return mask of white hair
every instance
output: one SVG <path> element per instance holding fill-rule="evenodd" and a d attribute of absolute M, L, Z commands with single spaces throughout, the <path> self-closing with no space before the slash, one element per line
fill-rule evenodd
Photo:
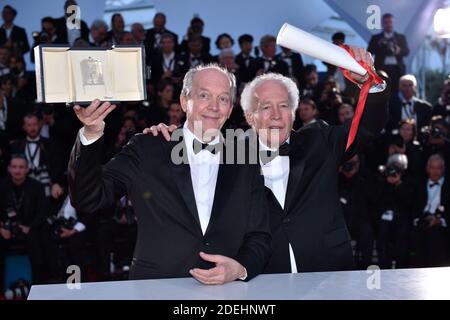
<path fill-rule="evenodd" d="M 289 104 L 294 115 L 297 108 L 298 108 L 299 100 L 299 90 L 297 86 L 293 80 L 280 74 L 274 73 L 267 73 L 257 77 L 246 85 L 241 95 L 241 106 L 245 114 L 251 113 L 255 112 L 256 108 L 255 99 L 255 90 L 266 81 L 275 81 L 280 83 L 287 89 L 289 97 Z"/>
<path fill-rule="evenodd" d="M 437 161 L 441 162 L 442 167 L 445 169 L 445 161 L 443 157 L 439 154 L 432 154 L 428 159 L 427 163 L 427 167 L 429 167 L 433 161 Z"/>
<path fill-rule="evenodd" d="M 192 92 L 193 82 L 194 76 L 199 72 L 204 70 L 213 69 L 221 72 L 226 75 L 229 81 L 230 85 L 230 91 L 231 101 L 234 105 L 236 94 L 236 80 L 235 76 L 226 69 L 215 63 L 210 63 L 212 64 L 199 65 L 196 67 L 190 69 L 186 74 L 183 80 L 183 87 L 180 95 L 189 98 Z"/>
<path fill-rule="evenodd" d="M 400 77 L 399 82 L 400 84 L 403 81 L 411 81 L 413 84 L 414 88 L 417 88 L 417 80 L 415 76 L 411 74 L 407 74 Z"/>

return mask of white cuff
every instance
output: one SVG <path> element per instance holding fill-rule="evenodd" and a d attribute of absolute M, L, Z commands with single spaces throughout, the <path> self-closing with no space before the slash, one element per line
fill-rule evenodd
<path fill-rule="evenodd" d="M 84 127 L 81 128 L 79 132 L 79 135 L 81 143 L 86 146 L 92 144 L 102 137 L 103 135 L 103 131 L 105 124 L 103 121 L 103 127 L 101 133 L 99 133 L 99 136 L 91 139 L 89 140 L 85 137 L 84 132 Z"/>
<path fill-rule="evenodd" d="M 77 232 L 81 232 L 85 230 L 86 228 L 84 224 L 80 222 L 77 222 L 74 227 L 73 229 L 77 231 Z"/>
<path fill-rule="evenodd" d="M 244 269 L 245 273 L 243 277 L 238 278 L 238 279 L 243 281 L 246 280 L 246 279 L 248 276 L 246 268 L 244 266 Z"/>

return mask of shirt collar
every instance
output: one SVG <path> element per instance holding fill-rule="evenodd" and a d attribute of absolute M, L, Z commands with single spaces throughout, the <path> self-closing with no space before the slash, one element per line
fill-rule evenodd
<path fill-rule="evenodd" d="M 172 50 L 172 53 L 168 55 L 166 55 L 163 53 L 164 60 L 165 59 L 170 60 L 174 58 L 175 54 Z"/>
<path fill-rule="evenodd" d="M 278 149 L 276 148 L 270 148 L 262 142 L 260 137 L 258 136 L 259 145 L 260 151 L 275 151 Z M 281 144 L 283 144 L 287 142 L 288 143 L 290 143 L 290 137 L 288 137 L 288 139 Z"/>
<path fill-rule="evenodd" d="M 184 125 L 183 126 L 183 134 L 185 141 L 187 147 L 189 151 L 189 153 L 193 153 L 193 143 L 194 139 L 196 139 L 201 142 L 203 143 L 203 140 L 195 136 L 195 135 L 188 127 L 188 121 L 185 121 Z M 210 142 L 207 144 L 216 144 L 220 142 L 220 136 L 218 135 Z"/>
<path fill-rule="evenodd" d="M 441 177 L 437 182 L 438 183 L 441 188 L 445 180 L 445 177 Z M 428 179 L 428 185 L 435 183 L 435 182 L 430 179 Z"/>

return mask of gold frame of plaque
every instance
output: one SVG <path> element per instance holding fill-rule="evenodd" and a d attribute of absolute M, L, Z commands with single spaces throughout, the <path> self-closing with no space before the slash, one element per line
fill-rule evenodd
<path fill-rule="evenodd" d="M 35 67 L 37 92 L 37 101 L 41 103 L 64 103 L 87 104 L 96 98 L 105 101 L 139 101 L 146 100 L 145 51 L 143 45 L 114 46 L 110 48 L 97 48 L 93 47 L 81 48 L 76 48 L 63 45 L 38 45 L 34 50 L 36 63 Z"/>

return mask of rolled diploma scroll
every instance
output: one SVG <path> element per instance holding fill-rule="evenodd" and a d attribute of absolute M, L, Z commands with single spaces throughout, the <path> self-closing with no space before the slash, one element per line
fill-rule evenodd
<path fill-rule="evenodd" d="M 348 70 L 363 76 L 368 72 L 346 51 L 346 50 L 338 46 L 324 40 L 289 24 L 285 23 L 280 30 L 277 37 L 277 44 L 290 49 L 313 57 L 334 65 Z"/>

